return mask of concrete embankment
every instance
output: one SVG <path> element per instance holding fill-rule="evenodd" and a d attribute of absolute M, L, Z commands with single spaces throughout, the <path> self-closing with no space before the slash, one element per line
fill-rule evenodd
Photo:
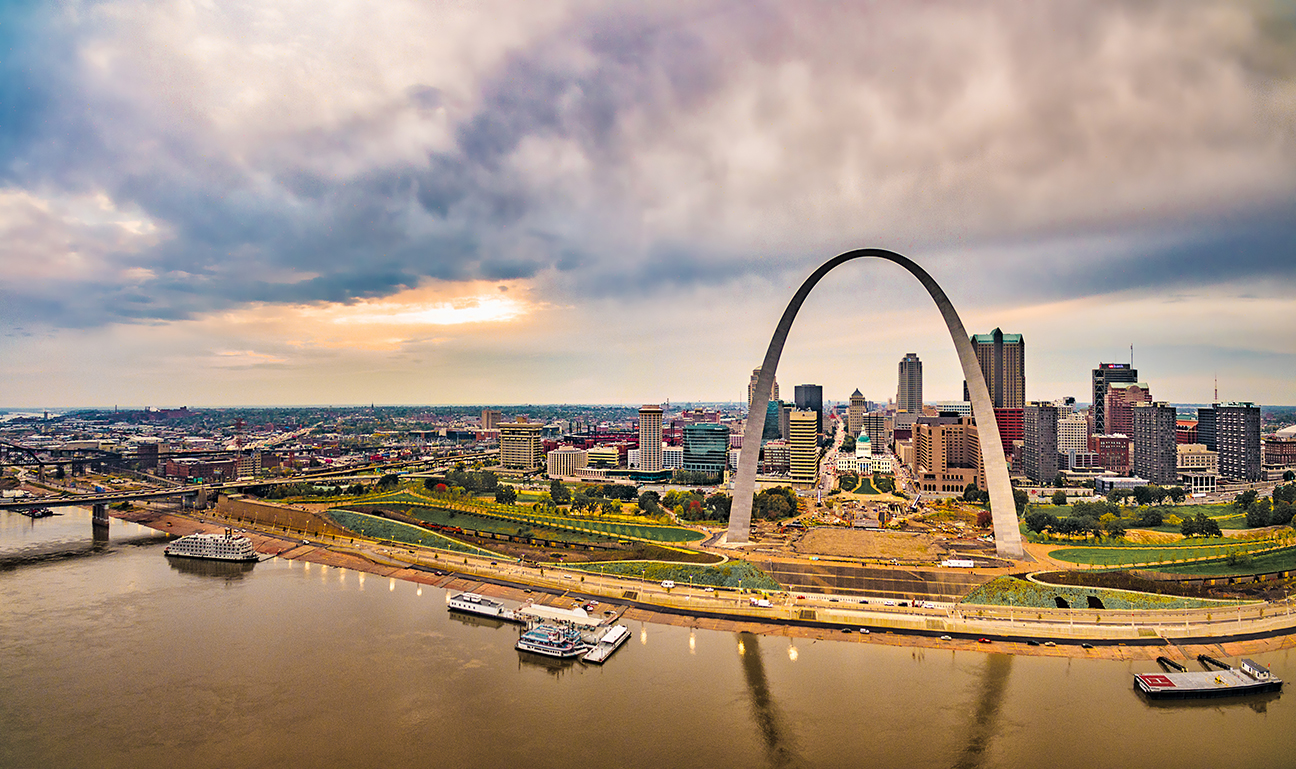
<path fill-rule="evenodd" d="M 516 601 L 535 601 L 570 606 L 576 601 L 596 600 L 627 619 L 719 630 L 831 640 L 1036 655 L 1151 660 L 1161 655 L 1186 660 L 1201 654 L 1237 656 L 1296 646 L 1296 619 L 1289 606 L 1266 605 L 1212 612 L 1139 613 L 1080 611 L 1061 616 L 1046 611 L 959 606 L 948 610 L 919 610 L 845 604 L 826 597 L 802 600 L 791 594 L 769 609 L 752 606 L 734 591 L 669 590 L 637 580 L 617 579 L 551 567 L 539 568 L 445 552 L 411 549 L 329 535 L 303 543 L 301 537 L 249 528 L 247 533 L 260 553 L 456 590 L 471 590 Z M 120 517 L 175 535 L 221 530 L 231 519 L 137 511 Z"/>

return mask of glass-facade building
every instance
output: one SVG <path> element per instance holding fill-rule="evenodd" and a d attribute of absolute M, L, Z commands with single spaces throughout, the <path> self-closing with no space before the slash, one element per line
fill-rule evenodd
<path fill-rule="evenodd" d="M 728 464 L 729 438 L 730 433 L 727 426 L 713 423 L 696 423 L 685 425 L 683 429 L 683 470 L 703 472 L 719 476 L 723 474 Z"/>

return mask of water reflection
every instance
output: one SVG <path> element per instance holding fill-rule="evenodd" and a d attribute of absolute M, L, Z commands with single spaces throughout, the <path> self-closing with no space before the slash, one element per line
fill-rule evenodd
<path fill-rule="evenodd" d="M 753 716 L 764 745 L 769 764 L 774 767 L 787 767 L 800 766 L 804 763 L 796 752 L 794 741 L 783 722 L 781 714 L 772 700 L 759 647 L 759 636 L 745 632 L 736 634 L 739 654 L 750 696 Z"/>
<path fill-rule="evenodd" d="M 473 615 L 455 611 L 449 611 L 446 616 L 453 621 L 467 626 L 497 629 L 502 628 L 509 624 L 504 621 L 488 617 Z"/>
<path fill-rule="evenodd" d="M 966 746 L 963 753 L 955 764 L 956 769 L 975 769 L 983 765 L 985 754 L 993 737 L 1012 665 L 1013 656 L 1004 654 L 991 654 L 986 656 L 979 694 Z"/>
<path fill-rule="evenodd" d="M 257 562 L 239 562 L 206 560 L 168 556 L 166 559 L 172 569 L 184 574 L 204 577 L 221 578 L 227 580 L 239 580 L 252 571 Z"/>
<path fill-rule="evenodd" d="M 518 650 L 519 670 L 528 667 L 541 669 L 556 677 L 560 677 L 569 672 L 576 666 L 575 658 L 563 659 L 548 657 Z"/>

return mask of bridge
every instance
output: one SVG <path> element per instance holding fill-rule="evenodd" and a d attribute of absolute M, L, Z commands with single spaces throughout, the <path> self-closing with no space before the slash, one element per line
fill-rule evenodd
<path fill-rule="evenodd" d="M 441 468 L 461 462 L 487 458 L 499 454 L 497 449 L 432 459 L 419 459 L 392 463 L 376 464 L 277 479 L 251 479 L 196 485 L 186 485 L 164 488 L 153 487 L 128 491 L 112 491 L 83 494 L 66 494 L 59 496 L 37 497 L 0 501 L 0 510 L 20 510 L 74 506 L 89 506 L 92 510 L 92 526 L 96 529 L 96 538 L 109 526 L 108 505 L 122 502 L 181 497 L 191 497 L 196 505 L 205 507 L 210 496 L 223 491 L 237 491 L 249 488 L 316 482 L 322 480 L 371 480 L 376 472 L 384 472 L 417 466 Z"/>

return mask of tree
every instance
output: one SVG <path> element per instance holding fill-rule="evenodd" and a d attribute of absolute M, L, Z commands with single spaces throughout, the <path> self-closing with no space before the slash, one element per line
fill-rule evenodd
<path fill-rule="evenodd" d="M 1175 504 L 1179 504 L 1183 502 L 1187 495 L 1186 491 L 1180 486 L 1174 486 L 1167 490 L 1168 495 Z"/>
<path fill-rule="evenodd" d="M 706 506 L 714 518 L 725 521 L 729 518 L 732 500 L 728 495 L 721 493 L 716 493 L 707 497 L 705 501 Z"/>
<path fill-rule="evenodd" d="M 993 518 L 991 512 L 987 510 L 980 510 L 977 514 L 977 527 L 984 529 L 988 528 L 991 526 Z"/>
<path fill-rule="evenodd" d="M 1025 520 L 1028 530 L 1038 533 L 1043 533 L 1047 528 L 1056 531 L 1059 525 L 1059 521 L 1057 517 L 1052 514 L 1036 510 L 1026 514 Z"/>
<path fill-rule="evenodd" d="M 888 476 L 875 473 L 873 477 L 873 485 L 880 493 L 890 493 L 896 490 L 893 476 Z"/>
<path fill-rule="evenodd" d="M 550 496 L 556 505 L 568 504 L 571 500 L 571 493 L 561 481 L 557 479 L 553 479 L 550 484 Z"/>
<path fill-rule="evenodd" d="M 1209 518 L 1203 513 L 1199 513 L 1195 516 L 1184 520 L 1181 525 L 1181 532 L 1185 537 L 1192 536 L 1221 536 L 1221 531 L 1217 521 Z"/>
<path fill-rule="evenodd" d="M 1255 489 L 1250 489 L 1243 492 L 1236 497 L 1235 503 L 1241 511 L 1246 511 L 1249 506 L 1256 501 L 1258 494 Z"/>
<path fill-rule="evenodd" d="M 1068 498 L 1066 492 L 1060 489 L 1052 494 L 1052 504 L 1055 506 L 1066 506 Z"/>
<path fill-rule="evenodd" d="M 1115 538 L 1123 537 L 1126 533 L 1122 522 L 1118 519 L 1114 519 L 1103 524 L 1103 528 L 1108 537 Z"/>
<path fill-rule="evenodd" d="M 512 486 L 504 485 L 499 485 L 495 491 L 495 502 L 502 504 L 515 504 L 517 497 L 517 492 Z"/>
<path fill-rule="evenodd" d="M 660 511 L 660 495 L 656 492 L 651 490 L 647 490 L 638 495 L 637 504 L 641 512 L 650 515 L 657 515 Z"/>
<path fill-rule="evenodd" d="M 1027 492 L 1020 489 L 1014 489 L 1013 492 L 1014 500 L 1016 508 L 1016 512 L 1019 517 L 1022 516 L 1029 502 L 1029 496 Z"/>
<path fill-rule="evenodd" d="M 1286 484 L 1288 485 L 1279 486 L 1275 488 L 1272 494 L 1274 500 L 1289 503 L 1296 503 L 1296 484 Z"/>
<path fill-rule="evenodd" d="M 854 454 L 856 447 L 856 438 L 847 435 L 843 440 L 840 450 L 842 453 L 849 454 Z"/>
<path fill-rule="evenodd" d="M 789 487 L 776 487 L 762 491 L 756 495 L 753 501 L 753 517 L 758 519 L 775 520 L 796 515 L 798 510 L 797 501 L 795 495 Z"/>
<path fill-rule="evenodd" d="M 475 482 L 476 490 L 487 492 L 492 492 L 496 490 L 499 484 L 497 475 L 494 472 L 487 470 L 473 474 Z"/>
<path fill-rule="evenodd" d="M 1133 488 L 1133 496 L 1136 503 L 1141 506 L 1147 505 L 1153 503 L 1153 492 L 1151 486 L 1144 485 Z"/>
<path fill-rule="evenodd" d="M 395 474 L 384 474 L 378 482 L 378 487 L 381 489 L 389 489 L 394 488 L 399 485 L 399 477 Z"/>
<path fill-rule="evenodd" d="M 1257 528 L 1271 525 L 1272 509 L 1270 500 L 1265 497 L 1254 502 L 1247 507 L 1245 512 L 1247 525 L 1248 528 Z"/>
<path fill-rule="evenodd" d="M 1141 513 L 1137 521 L 1137 525 L 1142 527 L 1153 528 L 1161 526 L 1164 521 L 1163 515 L 1160 511 L 1153 509 L 1147 509 Z"/>

